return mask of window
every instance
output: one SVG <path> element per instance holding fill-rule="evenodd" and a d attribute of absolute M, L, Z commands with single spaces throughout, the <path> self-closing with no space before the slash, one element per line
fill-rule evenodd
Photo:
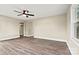
<path fill-rule="evenodd" d="M 77 7 L 75 11 L 76 11 L 75 17 L 76 15 L 76 20 L 74 22 L 74 35 L 76 39 L 79 39 L 79 5 L 77 5 Z"/>

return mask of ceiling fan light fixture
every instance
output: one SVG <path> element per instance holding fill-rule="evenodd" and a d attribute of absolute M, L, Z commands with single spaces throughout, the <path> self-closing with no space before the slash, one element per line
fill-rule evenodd
<path fill-rule="evenodd" d="M 22 15 L 25 16 L 27 15 Z"/>
<path fill-rule="evenodd" d="M 26 17 L 27 18 L 30 16 L 34 16 L 34 14 L 29 14 L 29 10 L 25 9 L 27 10 L 22 10 L 24 11 L 20 12 L 16 10 L 13 11 L 16 12 L 21 13 L 18 15 L 16 16 L 21 16 L 21 15 Z"/>

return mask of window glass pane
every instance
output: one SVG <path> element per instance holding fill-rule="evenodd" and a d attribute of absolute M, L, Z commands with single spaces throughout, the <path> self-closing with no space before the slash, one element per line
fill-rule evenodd
<path fill-rule="evenodd" d="M 77 20 L 79 20 L 79 6 L 78 4 L 77 11 Z"/>
<path fill-rule="evenodd" d="M 78 22 L 76 23 L 75 24 L 75 31 L 74 29 L 75 33 L 75 36 L 78 40 L 79 38 L 79 22 Z"/>

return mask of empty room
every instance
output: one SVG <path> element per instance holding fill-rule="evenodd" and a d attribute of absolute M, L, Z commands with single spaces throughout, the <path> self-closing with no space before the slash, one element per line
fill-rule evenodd
<path fill-rule="evenodd" d="M 0 55 L 78 55 L 79 53 L 79 5 L 75 4 L 0 4 Z"/>

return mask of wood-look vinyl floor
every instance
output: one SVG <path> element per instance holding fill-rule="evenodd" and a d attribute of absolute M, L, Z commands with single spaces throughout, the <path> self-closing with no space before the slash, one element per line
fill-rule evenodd
<path fill-rule="evenodd" d="M 15 39 L 3 41 L 0 42 L 0 55 L 70 55 L 71 54 L 66 43 L 65 42 L 61 42 L 49 40 L 40 39 L 30 38 L 17 38 L 19 39 Z"/>

